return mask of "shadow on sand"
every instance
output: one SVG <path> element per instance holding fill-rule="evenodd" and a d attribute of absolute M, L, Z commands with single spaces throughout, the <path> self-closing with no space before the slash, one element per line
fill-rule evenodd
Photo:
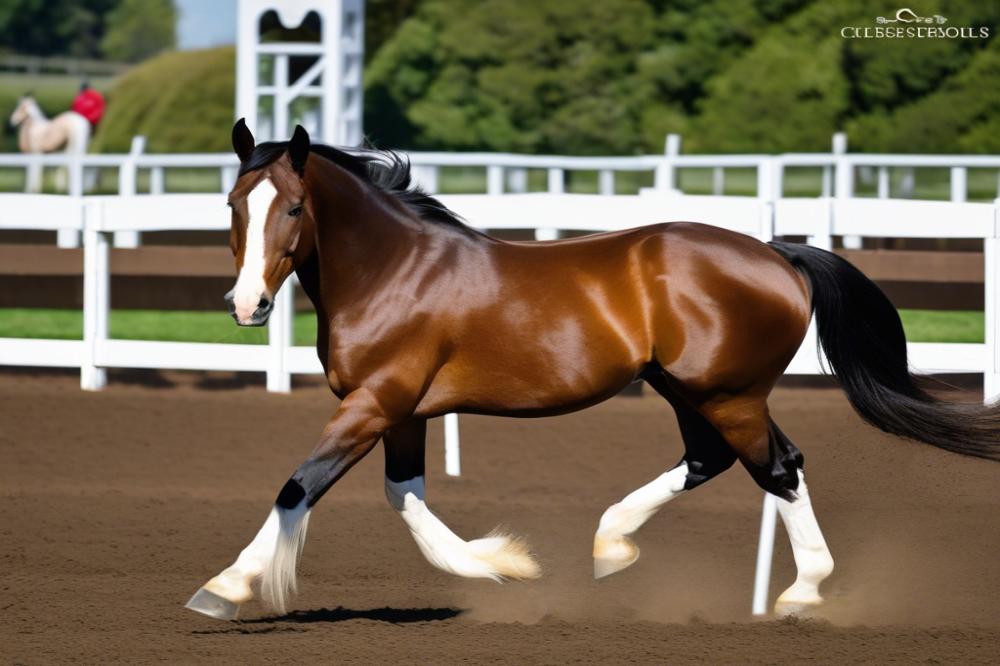
<path fill-rule="evenodd" d="M 361 610 L 342 607 L 331 609 L 322 609 L 294 611 L 285 615 L 241 620 L 227 627 L 214 630 L 194 630 L 192 634 L 253 634 L 305 630 L 287 625 L 296 625 L 316 623 L 335 623 L 353 620 L 366 620 L 397 624 L 417 623 L 450 620 L 462 614 L 464 610 L 452 608 L 416 608 L 404 609 L 387 607 Z"/>

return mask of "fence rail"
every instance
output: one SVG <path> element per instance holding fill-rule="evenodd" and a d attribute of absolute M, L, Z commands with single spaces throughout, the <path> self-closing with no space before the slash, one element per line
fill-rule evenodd
<path fill-rule="evenodd" d="M 695 220 L 769 240 L 774 236 L 806 236 L 810 244 L 829 249 L 834 235 L 983 239 L 984 243 L 983 268 L 986 295 L 986 342 L 979 344 L 910 343 L 910 352 L 916 369 L 931 372 L 983 372 L 987 397 L 1000 394 L 1000 359 L 996 345 L 997 229 L 997 204 L 925 201 L 821 198 L 811 199 L 693 196 L 647 191 L 640 194 L 615 196 L 535 193 L 516 195 L 442 195 L 442 201 L 482 229 L 531 229 L 539 240 L 551 238 L 566 230 L 590 232 L 618 229 L 669 220 Z M 149 232 L 173 230 L 224 230 L 229 228 L 229 214 L 217 195 L 197 194 L 68 197 L 56 195 L 1 194 L 0 199 L 0 229 L 65 229 L 84 234 L 84 344 L 69 341 L 32 341 L 0 339 L 0 365 L 62 365 L 81 368 L 83 387 L 93 389 L 104 385 L 104 367 L 149 367 L 265 371 L 270 390 L 288 390 L 291 374 L 321 371 L 312 349 L 292 347 L 292 283 L 280 293 L 269 325 L 270 341 L 265 350 L 239 345 L 120 341 L 108 338 L 110 273 L 109 250 L 113 235 L 123 232 Z M 822 370 L 810 343 L 805 344 L 788 369 L 792 374 L 816 374 Z"/>
<path fill-rule="evenodd" d="M 432 193 L 441 193 L 442 169 L 459 167 L 485 170 L 484 194 L 525 194 L 529 188 L 528 171 L 545 170 L 545 192 L 558 195 L 566 191 L 568 173 L 597 172 L 597 192 L 604 196 L 616 194 L 617 173 L 646 171 L 652 175 L 652 190 L 670 192 L 679 191 L 679 172 L 688 169 L 708 169 L 712 171 L 711 186 L 713 195 L 724 195 L 728 169 L 753 169 L 756 174 L 755 197 L 776 200 L 788 195 L 788 171 L 799 168 L 820 169 L 821 197 L 853 198 L 862 185 L 874 186 L 875 197 L 887 200 L 891 194 L 891 169 L 903 170 L 900 186 L 904 199 L 914 197 L 915 169 L 945 168 L 949 170 L 948 199 L 960 203 L 968 199 L 968 173 L 970 169 L 1000 170 L 1000 156 L 972 155 L 908 155 L 847 153 L 846 137 L 840 133 L 833 137 L 831 153 L 748 154 L 744 155 L 688 155 L 680 153 L 681 139 L 676 135 L 668 135 L 663 154 L 624 156 L 574 156 L 479 153 L 408 152 L 415 181 Z M 117 195 L 137 194 L 140 171 L 148 172 L 149 194 L 165 194 L 168 169 L 207 169 L 219 171 L 219 190 L 228 191 L 235 180 L 238 164 L 235 156 L 229 153 L 193 154 L 146 154 L 144 137 L 135 137 L 128 154 L 44 155 L 0 154 L 0 169 L 22 169 L 29 172 L 47 168 L 67 169 L 66 192 L 71 196 L 81 196 L 89 190 L 97 169 L 110 169 L 118 171 Z M 134 247 L 141 242 L 139 230 L 121 230 L 114 238 L 115 247 Z M 61 247 L 78 247 L 80 234 L 70 229 L 62 229 L 58 241 Z M 843 245 L 849 248 L 860 248 L 859 234 L 847 234 Z M 1000 198 L 1000 172 L 994 194 Z"/>

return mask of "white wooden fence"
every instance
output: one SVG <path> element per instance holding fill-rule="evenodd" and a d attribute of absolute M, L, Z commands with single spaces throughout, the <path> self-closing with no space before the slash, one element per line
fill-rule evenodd
<path fill-rule="evenodd" d="M 637 195 L 585 195 L 554 192 L 529 194 L 441 195 L 442 201 L 482 229 L 533 229 L 537 239 L 555 238 L 561 230 L 597 231 L 630 227 L 670 220 L 697 220 L 769 240 L 776 235 L 806 236 L 810 244 L 830 249 L 833 236 L 956 238 L 983 239 L 985 267 L 985 343 L 909 343 L 910 358 L 917 371 L 983 373 L 986 400 L 1000 396 L 1000 347 L 997 336 L 1000 319 L 996 302 L 999 276 L 998 241 L 998 203 L 966 203 L 954 194 L 950 202 L 852 198 L 847 184 L 835 185 L 833 198 L 793 199 L 780 197 L 782 169 L 791 164 L 832 164 L 838 183 L 853 177 L 854 166 L 845 167 L 845 157 L 779 156 L 732 158 L 732 163 L 757 160 L 757 197 L 683 196 L 671 188 L 645 190 Z M 110 196 L 0 194 L 0 229 L 49 229 L 84 236 L 84 328 L 82 340 L 0 339 L 0 365 L 80 367 L 82 388 L 99 390 L 105 383 L 106 368 L 156 368 L 265 371 L 269 391 L 289 391 L 291 375 L 321 372 L 314 348 L 293 346 L 292 281 L 278 294 L 269 325 L 268 345 L 249 345 L 120 340 L 109 338 L 109 248 L 113 237 L 135 239 L 139 233 L 172 230 L 223 230 L 229 227 L 229 215 L 217 194 L 134 194 L 134 188 L 128 195 Z M 765 495 L 753 601 L 754 614 L 766 613 L 776 510 L 773 496 Z M 815 334 L 811 332 L 789 367 L 789 374 L 818 374 L 823 370 L 815 351 Z M 460 470 L 457 415 L 445 417 L 446 471 L 456 476 Z M 888 156 L 862 156 L 873 164 L 892 163 Z M 979 166 L 986 158 L 960 158 L 960 164 Z M 963 184 L 955 169 L 965 169 L 952 163 L 952 187 Z M 676 163 L 690 164 L 707 158 L 690 157 Z M 660 175 L 668 184 L 673 175 Z"/>
<path fill-rule="evenodd" d="M 724 195 L 728 169 L 753 169 L 756 173 L 756 197 L 773 200 L 786 196 L 789 169 L 812 168 L 821 170 L 821 197 L 849 198 L 855 196 L 861 182 L 870 179 L 875 183 L 875 197 L 885 199 L 890 197 L 890 169 L 903 170 L 901 189 L 904 198 L 912 198 L 915 169 L 945 168 L 949 170 L 949 200 L 956 202 L 967 201 L 969 169 L 998 170 L 995 194 L 1000 198 L 1000 156 L 974 155 L 900 155 L 847 153 L 847 138 L 842 132 L 833 136 L 831 153 L 719 155 L 687 155 L 680 153 L 681 139 L 678 135 L 668 135 L 663 154 L 610 157 L 589 157 L 487 153 L 408 152 L 415 180 L 431 193 L 440 193 L 443 169 L 456 168 L 485 169 L 485 195 L 522 194 L 528 191 L 528 170 L 545 170 L 547 193 L 564 194 L 569 173 L 597 172 L 598 194 L 615 195 L 618 172 L 651 172 L 654 190 L 668 193 L 679 190 L 679 172 L 686 169 L 710 169 L 713 195 Z M 117 195 L 136 195 L 141 172 L 148 173 L 149 194 L 165 194 L 168 170 L 203 169 L 218 171 L 220 191 L 229 191 L 239 166 L 232 153 L 176 154 L 145 154 L 145 137 L 136 136 L 128 154 L 46 155 L 0 154 L 0 169 L 39 170 L 45 168 L 64 168 L 68 174 L 66 190 L 69 196 L 83 196 L 100 168 L 118 171 Z M 117 247 L 135 247 L 140 241 L 140 230 L 116 232 L 113 243 Z M 77 247 L 80 233 L 72 229 L 61 229 L 58 242 L 61 247 Z M 859 247 L 859 236 L 846 235 L 845 247 Z"/>

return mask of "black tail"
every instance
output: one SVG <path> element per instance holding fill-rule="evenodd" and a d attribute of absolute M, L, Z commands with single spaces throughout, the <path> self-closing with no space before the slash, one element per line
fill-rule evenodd
<path fill-rule="evenodd" d="M 838 378 L 852 405 L 866 421 L 886 432 L 920 441 L 960 454 L 1000 460 L 1000 406 L 943 402 L 928 394 L 918 386 L 909 370 L 904 332 L 897 312 L 883 292 L 856 267 L 831 252 L 801 244 L 772 242 L 771 247 L 808 278 L 812 291 L 812 305 L 816 316 L 819 338 L 832 370 Z"/>

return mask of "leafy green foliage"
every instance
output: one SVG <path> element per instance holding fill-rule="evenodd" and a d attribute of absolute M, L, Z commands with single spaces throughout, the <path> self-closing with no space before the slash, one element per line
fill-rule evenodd
<path fill-rule="evenodd" d="M 1000 152 L 1000 116 L 997 112 L 1000 107 L 1000 42 L 993 40 L 988 47 L 975 54 L 967 67 L 945 81 L 940 88 L 908 105 L 902 106 L 890 113 L 874 113 L 858 118 L 847 126 L 853 140 L 870 151 L 887 152 L 917 152 L 940 153 L 944 152 L 993 153 Z"/>
<path fill-rule="evenodd" d="M 109 91 L 107 113 L 95 137 L 94 148 L 95 152 L 128 152 L 133 135 L 146 135 L 148 152 L 224 152 L 230 150 L 229 138 L 233 120 L 235 80 L 235 53 L 232 46 L 213 49 L 164 53 L 132 69 Z"/>
<path fill-rule="evenodd" d="M 416 149 L 475 150 L 593 154 L 660 152 L 667 132 L 683 134 L 686 152 L 756 152 L 828 150 L 831 133 L 847 129 L 852 151 L 1000 152 L 1000 44 L 991 39 L 844 39 L 843 26 L 874 27 L 876 16 L 892 16 L 899 7 L 894 0 L 615 0 L 583 4 L 575 0 L 508 0 L 485 3 L 472 0 L 370 0 L 367 6 L 366 34 L 369 60 L 366 70 L 365 130 L 378 145 Z M 152 150 L 226 150 L 232 115 L 234 54 L 217 50 L 194 54 L 166 54 L 132 71 L 111 91 L 108 115 L 96 138 L 100 150 L 127 150 L 132 133 L 146 134 Z M 923 0 L 917 14 L 948 16 L 948 26 L 1000 27 L 1000 4 Z M 83 0 L 75 6 L 153 6 L 168 0 Z M 0 7 L 0 28 L 10 21 L 9 4 L 65 6 L 64 0 L 9 0 Z"/>
<path fill-rule="evenodd" d="M 101 41 L 101 50 L 106 57 L 112 60 L 131 62 L 140 61 L 175 45 L 176 10 L 171 0 L 120 0 L 120 4 L 110 11 L 106 18 L 106 31 Z"/>
<path fill-rule="evenodd" d="M 988 63 L 959 78 L 993 39 L 844 39 L 840 32 L 844 26 L 875 27 L 875 16 L 892 16 L 899 7 L 893 2 L 798 0 L 610 0 L 601 3 L 519 0 L 485 4 L 459 0 L 423 0 L 372 58 L 366 77 L 366 130 L 381 144 L 416 148 L 509 150 L 535 152 L 620 153 L 661 150 L 666 132 L 683 133 L 688 151 L 827 150 L 832 132 L 854 126 L 865 138 L 851 136 L 853 150 L 904 145 L 907 132 L 893 129 L 901 119 L 918 128 L 920 119 L 942 114 L 959 135 L 931 131 L 947 150 L 974 143 L 977 151 L 991 150 L 996 104 L 978 100 L 960 109 L 938 108 L 981 85 L 998 89 Z M 994 32 L 1000 22 L 1000 5 L 927 0 L 918 8 L 921 15 L 945 14 L 951 26 L 989 26 Z"/>
<path fill-rule="evenodd" d="M 106 29 L 106 16 L 121 0 L 3 0 L 0 4 L 0 50 L 7 50 L 23 54 L 44 56 L 61 55 L 83 58 L 98 58 L 101 54 L 99 46 Z"/>
<path fill-rule="evenodd" d="M 630 152 L 641 144 L 638 120 L 649 88 L 632 86 L 640 54 L 654 44 L 654 13 L 642 0 L 607 0 L 596 4 L 571 1 L 480 3 L 461 0 L 426 0 L 374 57 L 367 71 L 368 115 L 366 127 L 377 142 L 417 147 L 446 146 L 457 149 L 519 150 L 533 152 L 559 149 L 575 153 Z"/>

